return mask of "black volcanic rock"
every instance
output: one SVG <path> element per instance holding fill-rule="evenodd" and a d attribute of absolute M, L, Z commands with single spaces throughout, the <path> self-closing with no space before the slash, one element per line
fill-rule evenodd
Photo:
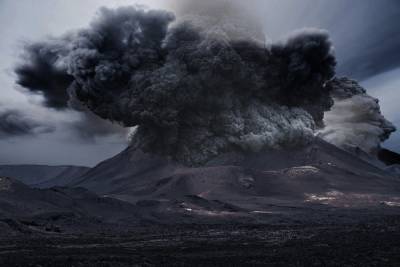
<path fill-rule="evenodd" d="M 392 165 L 400 165 L 400 154 L 397 153 L 387 149 L 384 148 L 380 150 L 378 154 L 378 158 L 387 165 L 389 166 Z"/>

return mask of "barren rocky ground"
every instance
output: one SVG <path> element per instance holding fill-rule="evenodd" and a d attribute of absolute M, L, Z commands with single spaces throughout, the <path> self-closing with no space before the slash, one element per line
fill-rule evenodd
<path fill-rule="evenodd" d="M 323 224 L 307 225 L 303 224 L 285 225 L 182 225 L 156 225 L 136 228 L 121 234 L 115 234 L 108 232 L 92 235 L 56 235 L 22 235 L 0 239 L 0 266 L 52 266 L 194 266 L 400 266 L 400 216 L 388 216 L 360 224 Z"/>

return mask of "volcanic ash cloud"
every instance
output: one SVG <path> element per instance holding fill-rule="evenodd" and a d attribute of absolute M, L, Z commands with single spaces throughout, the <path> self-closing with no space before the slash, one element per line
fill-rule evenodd
<path fill-rule="evenodd" d="M 174 14 L 165 11 L 149 10 L 136 7 L 123 7 L 116 9 L 103 9 L 89 27 L 63 36 L 27 46 L 24 62 L 17 67 L 18 82 L 32 91 L 41 91 L 47 99 L 48 106 L 58 106 L 66 95 L 71 103 L 79 102 L 101 118 L 117 122 L 126 127 L 138 126 L 131 144 L 147 152 L 160 154 L 191 165 L 198 165 L 221 153 L 232 150 L 257 151 L 266 148 L 280 148 L 307 144 L 312 139 L 317 128 L 323 127 L 324 112 L 329 110 L 334 103 L 330 95 L 331 88 L 325 83 L 333 77 L 336 63 L 332 50 L 332 45 L 326 32 L 318 30 L 303 30 L 294 33 L 281 43 L 267 45 L 254 35 L 254 29 L 246 31 L 246 25 L 238 25 L 241 20 L 225 18 L 217 21 L 205 13 L 184 16 L 176 22 Z M 60 98 L 53 90 L 65 92 Z"/>

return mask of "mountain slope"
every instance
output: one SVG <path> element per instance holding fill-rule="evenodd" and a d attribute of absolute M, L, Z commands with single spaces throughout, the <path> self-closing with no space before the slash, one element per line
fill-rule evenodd
<path fill-rule="evenodd" d="M 75 179 L 81 176 L 91 168 L 86 167 L 76 166 L 58 166 L 36 165 L 0 165 L 0 176 L 9 177 L 15 178 L 24 183 L 31 186 L 39 188 L 49 188 L 55 186 L 63 186 L 70 183 Z"/>
<path fill-rule="evenodd" d="M 86 228 L 95 229 L 108 224 L 120 223 L 126 220 L 133 221 L 138 220 L 137 209 L 134 205 L 111 198 L 101 197 L 82 188 L 71 188 L 55 187 L 51 189 L 42 189 L 32 188 L 12 178 L 0 177 L 0 222 L 6 223 L 12 228 L 20 232 L 29 231 L 46 231 L 51 232 L 56 229 L 59 231 L 80 231 Z"/>
<path fill-rule="evenodd" d="M 101 194 L 105 194 L 128 201 L 133 202 L 149 199 L 173 203 L 178 202 L 185 205 L 193 205 L 193 198 L 187 199 L 188 196 L 194 196 L 205 201 L 217 200 L 241 208 L 253 210 L 262 209 L 269 205 L 280 204 L 302 206 L 313 204 L 326 204 L 340 207 L 353 206 L 375 206 L 385 203 L 400 204 L 400 180 L 386 172 L 320 139 L 316 138 L 313 143 L 302 149 L 273 150 L 252 154 L 231 153 L 222 155 L 200 168 L 190 168 L 169 160 L 147 154 L 129 147 L 117 156 L 101 163 L 81 177 L 78 182 L 72 185 L 87 188 Z"/>
<path fill-rule="evenodd" d="M 68 188 L 37 189 L 31 188 L 14 179 L 4 178 L 0 181 L 0 219 L 31 218 L 37 225 L 47 225 L 55 213 L 57 218 L 63 218 L 58 225 L 82 229 L 98 229 L 100 221 L 107 223 L 117 223 L 124 226 L 145 222 L 172 223 L 204 223 L 251 222 L 262 223 L 287 222 L 297 220 L 310 222 L 336 220 L 347 222 L 354 219 L 360 220 L 374 214 L 400 213 L 400 179 L 385 171 L 363 160 L 320 139 L 316 138 L 310 145 L 302 148 L 281 150 L 269 150 L 258 153 L 246 154 L 238 152 L 223 154 L 201 167 L 188 167 L 163 157 L 148 154 L 130 147 L 114 157 L 101 163 L 80 176 L 63 180 L 68 183 Z"/>

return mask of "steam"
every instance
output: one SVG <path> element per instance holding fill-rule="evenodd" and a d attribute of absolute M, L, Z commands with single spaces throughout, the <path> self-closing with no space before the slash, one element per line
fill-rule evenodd
<path fill-rule="evenodd" d="M 16 69 L 20 84 L 32 91 L 40 91 L 46 96 L 48 106 L 63 108 L 66 93 L 69 103 L 80 103 L 101 118 L 117 122 L 126 127 L 138 127 L 131 144 L 149 152 L 161 154 L 191 165 L 201 164 L 220 153 L 234 149 L 256 151 L 265 148 L 279 148 L 306 144 L 312 139 L 316 129 L 323 126 L 323 115 L 333 104 L 329 87 L 324 84 L 334 76 L 335 60 L 332 50 L 332 45 L 326 32 L 308 29 L 293 33 L 286 41 L 275 44 L 265 44 L 254 26 L 232 16 L 226 16 L 218 20 L 209 13 L 187 14 L 176 22 L 174 14 L 165 11 L 149 10 L 138 7 L 124 7 L 116 9 L 103 8 L 98 16 L 87 29 L 32 45 L 27 48 L 29 56 L 23 64 Z"/>
<path fill-rule="evenodd" d="M 335 103 L 331 111 L 325 113 L 325 119 L 326 127 L 320 132 L 320 136 L 329 142 L 348 150 L 359 148 L 371 155 L 375 155 L 379 151 L 381 142 L 387 140 L 392 132 L 396 130 L 392 123 L 386 120 L 381 113 L 378 100 L 368 95 L 365 91 L 357 82 L 344 78 L 332 80 L 329 85 L 332 89 L 332 93 Z"/>

